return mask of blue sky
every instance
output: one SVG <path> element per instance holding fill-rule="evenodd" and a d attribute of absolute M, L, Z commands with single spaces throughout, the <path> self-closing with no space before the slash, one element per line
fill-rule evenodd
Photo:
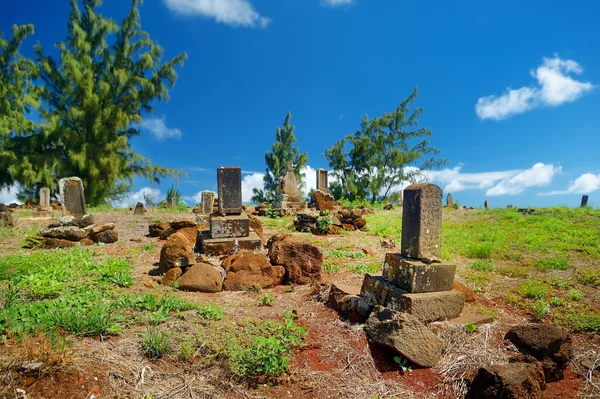
<path fill-rule="evenodd" d="M 432 142 L 449 161 L 446 168 L 429 174 L 429 179 L 464 204 L 480 207 L 487 198 L 492 206 L 511 204 L 522 206 L 578 205 L 582 194 L 590 194 L 590 204 L 600 205 L 600 92 L 600 27 L 597 23 L 600 3 L 579 1 L 502 1 L 299 0 L 146 0 L 141 11 L 143 28 L 165 48 L 165 59 L 185 51 L 189 55 L 168 102 L 157 104 L 155 114 L 145 116 L 143 136 L 134 140 L 134 148 L 157 164 L 185 170 L 189 175 L 180 179 L 179 188 L 190 204 L 201 190 L 216 190 L 216 167 L 223 165 L 240 165 L 244 171 L 245 200 L 260 181 L 265 168 L 264 155 L 274 140 L 276 127 L 281 125 L 288 110 L 292 111 L 299 149 L 309 154 L 309 187 L 314 186 L 314 169 L 328 166 L 323 152 L 346 134 L 356 130 L 364 113 L 375 117 L 392 110 L 418 85 L 417 105 L 426 110 L 419 122 L 433 131 Z M 30 55 L 37 40 L 49 51 L 66 36 L 69 7 L 67 0 L 3 0 L 0 27 L 6 33 L 12 24 L 34 23 L 36 34 L 25 42 L 21 52 Z M 119 21 L 128 10 L 129 1 L 105 0 L 101 12 Z M 153 187 L 140 178 L 127 203 L 141 198 L 140 190 L 157 189 L 163 196 L 174 181 L 168 179 Z M 11 193 L 3 192 L 0 198 L 6 200 Z"/>

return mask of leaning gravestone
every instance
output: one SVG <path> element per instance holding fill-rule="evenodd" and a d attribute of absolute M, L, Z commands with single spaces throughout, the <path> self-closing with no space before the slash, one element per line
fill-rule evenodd
<path fill-rule="evenodd" d="M 446 205 L 448 207 L 454 207 L 454 205 L 453 198 L 451 193 L 449 193 L 447 194 Z"/>
<path fill-rule="evenodd" d="M 52 211 L 52 208 L 50 204 L 50 189 L 46 187 L 44 187 L 40 189 L 40 195 L 39 200 L 38 211 L 44 212 L 48 212 Z"/>
<path fill-rule="evenodd" d="M 214 203 L 215 199 L 215 195 L 214 192 L 208 191 L 203 191 L 202 194 L 200 208 L 200 213 L 205 215 L 210 214 L 213 212 Z"/>
<path fill-rule="evenodd" d="M 59 190 L 63 213 L 64 216 L 82 216 L 86 214 L 86 208 L 83 183 L 79 177 L 69 177 L 67 178 L 63 178 L 59 180 Z"/>
<path fill-rule="evenodd" d="M 489 203 L 488 199 L 487 201 L 486 199 L 484 203 L 484 208 L 487 209 L 489 209 L 490 208 Z"/>
<path fill-rule="evenodd" d="M 586 207 L 588 205 L 588 201 L 589 197 L 588 195 L 583 195 L 582 198 L 581 203 L 581 207 Z"/>
<path fill-rule="evenodd" d="M 316 171 L 316 188 L 317 190 L 328 191 L 328 171 L 325 169 L 321 168 Z"/>

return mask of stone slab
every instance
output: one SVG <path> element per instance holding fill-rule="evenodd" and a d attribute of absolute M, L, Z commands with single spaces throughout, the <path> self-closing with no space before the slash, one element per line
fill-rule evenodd
<path fill-rule="evenodd" d="M 422 293 L 409 293 L 399 288 L 387 281 L 381 276 L 377 275 L 366 274 L 361 289 L 361 295 L 371 294 L 375 297 L 378 304 L 392 309 L 409 313 L 415 316 L 421 321 L 425 323 L 447 319 L 452 319 L 457 317 L 461 314 L 464 304 L 464 293 L 457 291 L 446 291 Z"/>
<path fill-rule="evenodd" d="M 465 310 L 459 317 L 449 320 L 450 323 L 463 325 L 466 324 L 478 325 L 476 326 L 492 323 L 495 319 L 491 316 L 468 310 Z"/>
<path fill-rule="evenodd" d="M 86 214 L 86 208 L 83 183 L 81 179 L 77 177 L 69 177 L 67 178 L 63 178 L 59 180 L 59 190 L 63 213 L 65 216 L 69 215 L 80 216 Z"/>
<path fill-rule="evenodd" d="M 321 168 L 316 170 L 316 189 L 328 192 L 328 171 L 325 169 Z"/>
<path fill-rule="evenodd" d="M 255 232 L 251 231 L 247 237 L 233 238 L 210 238 L 210 232 L 201 232 L 198 237 L 199 241 L 197 247 L 200 252 L 208 256 L 215 256 L 228 255 L 234 253 L 238 250 L 255 251 L 262 250 L 262 242 Z"/>
<path fill-rule="evenodd" d="M 228 215 L 222 216 L 218 214 L 212 214 L 210 218 L 210 224 L 211 238 L 230 238 L 247 237 L 249 233 L 249 219 L 246 213 L 244 212 L 238 215 Z"/>
<path fill-rule="evenodd" d="M 407 187 L 404 191 L 402 225 L 401 253 L 412 258 L 419 259 L 425 258 L 435 260 L 441 260 L 442 230 L 442 191 L 438 186 L 431 184 L 415 184 Z"/>
<path fill-rule="evenodd" d="M 200 213 L 203 214 L 211 214 L 213 211 L 215 199 L 215 193 L 211 191 L 205 191 L 201 193 Z"/>
<path fill-rule="evenodd" d="M 411 293 L 417 293 L 441 291 L 451 291 L 456 270 L 456 266 L 448 263 L 434 263 L 428 264 L 418 260 L 412 259 L 397 253 L 387 253 L 385 259 L 383 270 L 383 277 L 390 282 L 398 287 Z"/>
<path fill-rule="evenodd" d="M 218 211 L 221 215 L 242 213 L 242 199 L 241 168 L 234 166 L 224 166 L 217 169 L 218 201 Z"/>

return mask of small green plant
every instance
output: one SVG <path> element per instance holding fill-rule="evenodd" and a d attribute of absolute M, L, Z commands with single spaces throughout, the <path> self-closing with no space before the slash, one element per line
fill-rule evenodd
<path fill-rule="evenodd" d="M 465 323 L 464 326 L 465 329 L 467 333 L 472 333 L 477 330 L 477 325 L 469 323 Z"/>
<path fill-rule="evenodd" d="M 331 258 L 336 259 L 348 259 L 346 258 L 354 259 L 358 259 L 366 256 L 365 252 L 359 251 L 351 251 L 339 249 L 334 249 L 327 251 L 326 255 Z"/>
<path fill-rule="evenodd" d="M 547 295 L 548 291 L 548 286 L 542 282 L 535 280 L 528 280 L 522 284 L 519 288 L 519 292 L 524 298 L 537 299 L 542 299 Z"/>
<path fill-rule="evenodd" d="M 191 359 L 195 356 L 196 352 L 196 348 L 191 341 L 185 341 L 179 344 L 178 358 L 183 361 L 187 361 Z"/>
<path fill-rule="evenodd" d="M 549 280 L 549 284 L 553 286 L 554 287 L 561 289 L 565 289 L 571 286 L 571 285 L 570 281 L 560 277 L 555 277 Z"/>
<path fill-rule="evenodd" d="M 399 356 L 395 356 L 393 359 L 396 364 L 398 364 L 399 368 L 404 372 L 412 372 L 412 368 L 409 366 L 408 361 L 406 358 L 403 358 Z"/>
<path fill-rule="evenodd" d="M 265 216 L 272 219 L 276 219 L 280 218 L 281 214 L 278 210 L 275 210 L 273 209 L 271 204 L 270 203 L 268 207 L 265 211 Z"/>
<path fill-rule="evenodd" d="M 326 259 L 323 263 L 323 271 L 328 274 L 333 274 L 338 272 L 343 268 L 340 264 L 335 262 L 331 259 Z"/>
<path fill-rule="evenodd" d="M 263 289 L 262 288 L 260 284 L 254 284 L 250 286 L 241 287 L 243 291 L 254 292 L 259 292 Z"/>
<path fill-rule="evenodd" d="M 531 304 L 530 306 L 530 310 L 535 320 L 539 321 L 541 320 L 549 313 L 550 309 L 550 304 L 542 299 L 539 299 Z"/>
<path fill-rule="evenodd" d="M 198 313 L 203 319 L 208 320 L 222 320 L 224 317 L 224 313 L 223 309 L 219 306 L 214 304 L 206 304 L 208 305 L 203 305 L 198 309 Z"/>
<path fill-rule="evenodd" d="M 600 272 L 590 267 L 585 268 L 577 269 L 576 276 L 577 281 L 584 285 L 594 287 L 600 286 Z"/>
<path fill-rule="evenodd" d="M 263 306 L 268 306 L 272 305 L 275 301 L 276 300 L 274 296 L 270 293 L 266 292 L 268 293 L 266 293 L 258 299 L 259 304 Z"/>
<path fill-rule="evenodd" d="M 495 269 L 491 262 L 489 261 L 477 261 L 473 263 L 470 266 L 472 270 L 473 270 L 485 272 L 491 272 L 495 270 Z"/>
<path fill-rule="evenodd" d="M 460 201 L 456 200 L 458 201 L 455 201 L 453 205 L 456 210 L 457 208 L 457 210 L 461 208 L 461 204 Z"/>
<path fill-rule="evenodd" d="M 557 307 L 565 305 L 564 304 L 564 300 L 561 298 L 557 297 L 553 297 L 549 300 L 549 304 L 553 307 Z"/>
<path fill-rule="evenodd" d="M 130 272 L 124 272 L 120 271 L 122 272 L 116 272 L 110 277 L 110 281 L 117 285 L 121 287 L 128 287 L 132 285 L 133 285 L 134 281 L 132 276 Z"/>
<path fill-rule="evenodd" d="M 541 259 L 536 260 L 533 264 L 533 266 L 540 270 L 546 271 L 547 270 L 566 270 L 570 267 L 567 259 L 562 257 L 554 257 Z"/>
<path fill-rule="evenodd" d="M 329 211 L 325 211 L 323 215 L 319 217 L 319 218 L 317 222 L 317 230 L 322 233 L 327 233 L 332 225 L 331 214 Z"/>
<path fill-rule="evenodd" d="M 142 346 L 144 354 L 153 359 L 160 359 L 167 353 L 171 338 L 170 334 L 165 331 L 159 331 L 157 326 L 147 326 L 146 332 L 142 334 L 143 341 Z"/>
<path fill-rule="evenodd" d="M 584 298 L 585 296 L 585 292 L 580 291 L 576 289 L 572 289 L 568 291 L 565 297 L 569 300 L 576 301 L 578 301 Z"/>
<path fill-rule="evenodd" d="M 382 270 L 382 264 L 378 263 L 368 263 L 370 264 L 348 265 L 348 270 L 349 270 L 355 273 L 361 274 L 370 273 L 374 273 L 378 272 Z"/>
<path fill-rule="evenodd" d="M 151 251 L 154 247 L 154 246 L 153 242 L 146 242 L 148 243 L 144 243 L 141 248 L 142 252 L 147 252 Z"/>

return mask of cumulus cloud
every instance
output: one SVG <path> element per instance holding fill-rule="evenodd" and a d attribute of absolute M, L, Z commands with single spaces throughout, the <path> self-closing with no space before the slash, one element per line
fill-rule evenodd
<path fill-rule="evenodd" d="M 338 6 L 348 5 L 353 4 L 354 0 L 321 0 L 321 4 L 327 6 L 335 7 Z"/>
<path fill-rule="evenodd" d="M 486 194 L 490 196 L 511 195 L 516 195 L 521 193 L 527 189 L 533 187 L 538 187 L 545 186 L 551 183 L 555 175 L 561 171 L 561 167 L 555 167 L 552 165 L 546 165 L 542 163 L 536 163 L 532 168 L 525 170 L 510 178 L 505 178 L 493 187 L 487 190 Z"/>
<path fill-rule="evenodd" d="M 233 26 L 252 27 L 267 27 L 272 19 L 260 15 L 248 0 L 164 0 L 167 7 L 172 11 L 179 14 L 190 16 L 194 16 L 198 15 L 213 19 L 218 22 Z"/>
<path fill-rule="evenodd" d="M 182 134 L 180 130 L 175 128 L 171 128 L 167 127 L 164 118 L 160 119 L 156 118 L 147 118 L 142 121 L 141 126 L 142 129 L 147 131 L 153 135 L 157 140 L 161 142 L 171 138 L 181 138 Z"/>
<path fill-rule="evenodd" d="M 129 196 L 120 201 L 114 202 L 112 206 L 120 208 L 125 208 L 133 206 L 139 202 L 145 203 L 145 197 L 148 196 L 153 199 L 151 200 L 155 205 L 161 198 L 161 192 L 159 189 L 150 187 L 145 187 L 134 193 L 130 193 Z"/>
<path fill-rule="evenodd" d="M 576 194 L 586 194 L 600 189 L 600 174 L 596 175 L 591 173 L 585 173 L 580 176 L 576 179 L 570 183 L 569 187 L 565 190 L 552 191 L 545 193 L 540 193 L 537 195 L 553 195 Z"/>
<path fill-rule="evenodd" d="M 3 189 L 0 189 L 0 203 L 8 204 L 12 203 L 16 203 L 20 204 L 22 202 L 17 199 L 17 195 L 20 189 L 20 188 L 19 184 L 14 184 L 14 185 L 7 187 Z"/>
<path fill-rule="evenodd" d="M 513 115 L 522 113 L 538 107 L 551 106 L 558 106 L 565 103 L 574 101 L 593 89 L 592 83 L 579 81 L 572 78 L 569 74 L 581 74 L 584 70 L 578 63 L 572 60 L 565 60 L 560 58 L 555 54 L 554 58 L 543 58 L 543 62 L 536 70 L 532 70 L 531 75 L 537 80 L 537 85 L 530 87 L 524 87 L 517 89 L 509 89 L 501 96 L 492 95 L 479 98 L 476 105 L 476 112 L 480 119 L 493 119 L 500 120 L 505 119 Z"/>

